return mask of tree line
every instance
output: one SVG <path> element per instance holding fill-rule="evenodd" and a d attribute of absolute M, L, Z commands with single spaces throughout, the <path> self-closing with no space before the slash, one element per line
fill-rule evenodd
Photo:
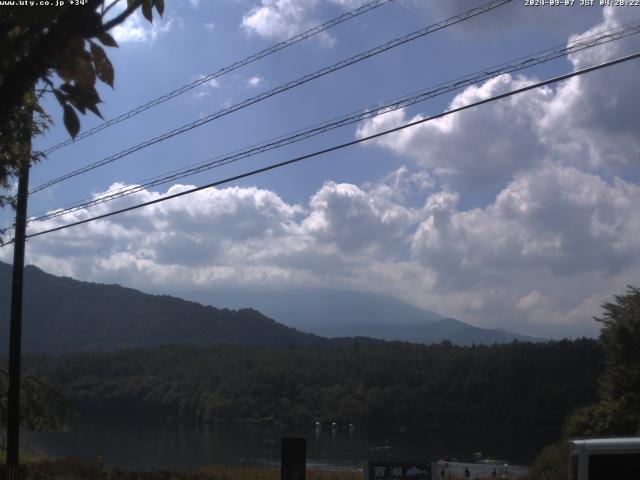
<path fill-rule="evenodd" d="M 75 409 L 82 413 L 130 415 L 150 415 L 162 420 L 166 417 L 187 417 L 206 422 L 309 424 L 317 422 L 344 421 L 360 424 L 389 424 L 419 427 L 484 428 L 558 428 L 566 415 L 574 408 L 595 401 L 597 393 L 597 379 L 603 368 L 602 349 L 597 341 L 588 339 L 542 343 L 513 343 L 504 345 L 459 347 L 447 341 L 429 346 L 398 342 L 372 343 L 355 339 L 336 346 L 265 348 L 234 346 L 191 347 L 172 346 L 101 353 L 76 353 L 60 355 L 35 355 L 25 358 L 25 367 L 57 385 Z"/>

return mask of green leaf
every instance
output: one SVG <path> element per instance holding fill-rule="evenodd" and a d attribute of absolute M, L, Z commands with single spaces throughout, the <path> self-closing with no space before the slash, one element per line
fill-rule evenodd
<path fill-rule="evenodd" d="M 79 132 L 80 128 L 80 123 L 76 113 L 70 105 L 66 104 L 63 106 L 64 110 L 63 120 L 66 128 L 70 135 L 71 135 L 74 139 Z"/>
<path fill-rule="evenodd" d="M 74 73 L 76 74 L 76 82 L 85 85 L 89 86 L 93 86 L 95 83 L 96 74 L 92 62 L 92 57 L 89 52 L 83 51 L 76 59 L 78 67 Z"/>
<path fill-rule="evenodd" d="M 59 76 L 66 82 L 74 81 L 79 84 L 90 86 L 94 85 L 96 76 L 93 65 L 91 54 L 83 49 L 78 51 L 68 51 L 58 57 L 57 61 L 56 70 Z"/>
<path fill-rule="evenodd" d="M 112 65 L 102 48 L 96 44 L 91 44 L 91 53 L 96 74 L 99 79 L 113 88 L 114 76 L 114 70 Z"/>
<path fill-rule="evenodd" d="M 153 21 L 152 11 L 151 4 L 151 0 L 142 0 L 142 11 L 143 15 L 148 21 L 152 23 Z"/>
<path fill-rule="evenodd" d="M 61 79 L 66 82 L 73 80 L 73 75 L 68 63 L 61 63 L 67 59 L 64 57 L 60 57 L 56 63 L 56 72 Z"/>
<path fill-rule="evenodd" d="M 95 104 L 87 104 L 86 107 L 88 109 L 96 115 L 102 119 L 104 119 L 104 118 L 99 110 Z"/>
<path fill-rule="evenodd" d="M 43 109 L 40 105 L 41 104 L 37 103 L 33 106 L 34 111 L 35 111 L 41 115 L 45 115 L 45 111 Z"/>
<path fill-rule="evenodd" d="M 103 45 L 111 47 L 118 47 L 117 43 L 116 42 L 110 34 L 106 32 L 103 32 L 97 36 L 98 39 Z"/>
<path fill-rule="evenodd" d="M 76 52 L 76 53 L 84 50 L 85 40 L 82 36 L 78 35 L 75 36 L 69 39 L 68 48 L 72 51 Z"/>
<path fill-rule="evenodd" d="M 84 50 L 84 40 L 80 39 L 79 43 L 71 40 L 68 44 L 67 48 L 63 49 L 55 59 L 55 64 L 54 68 L 61 79 L 66 82 L 74 81 L 89 86 L 94 84 L 96 75 L 94 69 L 90 53 Z"/>
<path fill-rule="evenodd" d="M 74 91 L 76 87 L 69 83 L 65 83 L 60 86 L 60 90 L 63 91 L 68 94 L 72 94 Z"/>
<path fill-rule="evenodd" d="M 84 115 L 86 110 L 86 106 L 81 102 L 77 99 L 73 97 L 68 97 L 68 102 L 70 103 L 79 111 Z"/>
<path fill-rule="evenodd" d="M 79 111 L 84 115 L 86 108 L 101 118 L 103 118 L 99 110 L 96 105 L 102 102 L 94 86 L 87 86 L 79 84 L 74 85 L 70 84 L 64 84 L 59 88 L 66 93 L 66 97 L 63 97 L 66 101 L 70 103 Z"/>
<path fill-rule="evenodd" d="M 102 103 L 102 101 L 99 96 L 96 89 L 93 86 L 86 89 L 84 89 L 83 94 L 84 94 L 86 99 L 86 103 L 96 104 L 98 103 Z"/>
<path fill-rule="evenodd" d="M 26 106 L 30 106 L 32 107 L 37 101 L 36 97 L 34 92 L 30 90 L 24 96 L 24 105 Z"/>
<path fill-rule="evenodd" d="M 164 0 L 155 0 L 156 9 L 158 12 L 160 16 L 162 16 L 164 11 L 165 6 L 164 4 Z"/>
<path fill-rule="evenodd" d="M 56 89 L 53 90 L 53 91 L 56 98 L 60 104 L 60 105 L 64 106 L 64 105 L 66 102 L 66 97 L 60 90 Z"/>

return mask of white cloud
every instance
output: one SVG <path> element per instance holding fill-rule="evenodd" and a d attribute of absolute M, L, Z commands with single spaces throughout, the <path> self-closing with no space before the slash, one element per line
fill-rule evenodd
<path fill-rule="evenodd" d="M 416 257 L 432 267 L 436 265 L 442 276 L 454 277 L 464 274 L 467 283 L 483 283 L 485 272 L 507 273 L 512 269 L 542 269 L 561 276 L 597 271 L 605 275 L 615 275 L 625 270 L 640 257 L 640 212 L 631 206 L 640 202 L 640 187 L 617 178 L 609 184 L 597 176 L 584 173 L 572 168 L 549 165 L 520 175 L 498 194 L 494 202 L 486 207 L 462 211 L 457 210 L 457 195 L 445 191 L 429 196 L 425 207 L 426 219 L 422 221 L 413 238 L 412 248 Z"/>
<path fill-rule="evenodd" d="M 544 115 L 546 105 L 552 94 L 551 89 L 542 89 L 438 119 L 380 138 L 373 142 L 398 154 L 413 158 L 419 165 L 429 168 L 436 175 L 442 176 L 463 186 L 481 186 L 507 179 L 516 172 L 526 168 L 540 159 L 543 154 L 539 139 L 539 130 L 534 121 Z M 478 101 L 529 84 L 531 80 L 504 75 L 477 86 L 470 87 L 455 97 L 449 107 L 454 108 Z M 408 117 L 405 110 L 398 110 L 367 120 L 358 128 L 357 137 L 361 138 L 408 123 L 424 119 L 423 115 Z"/>
<path fill-rule="evenodd" d="M 351 10 L 357 8 L 361 6 L 365 3 L 367 3 L 367 0 L 329 0 L 330 2 L 341 6 L 346 9 Z"/>
<path fill-rule="evenodd" d="M 640 74 L 640 66 L 636 60 L 573 79 L 559 87 L 546 115 L 540 121 L 548 148 L 559 151 L 568 157 L 581 160 L 588 168 L 605 171 L 610 174 L 638 172 L 638 164 L 635 160 L 640 156 L 640 150 L 634 125 L 640 122 L 640 113 L 633 105 L 640 95 L 635 82 Z M 640 43 L 637 38 L 631 37 L 621 41 L 613 42 L 597 48 L 582 51 L 570 56 L 570 60 L 576 70 L 633 53 L 638 50 Z M 629 10 L 612 8 L 604 10 L 604 21 L 580 36 L 591 34 L 626 23 L 628 19 L 621 13 Z"/>
<path fill-rule="evenodd" d="M 516 307 L 521 310 L 526 310 L 534 307 L 544 301 L 544 296 L 540 294 L 539 290 L 533 290 L 528 294 L 520 298 L 517 303 Z"/>
<path fill-rule="evenodd" d="M 167 18 L 165 14 L 165 19 L 155 18 L 153 23 L 149 23 L 141 14 L 138 10 L 130 16 L 129 16 L 125 22 L 113 28 L 111 32 L 117 43 L 125 43 L 129 42 L 136 43 L 142 43 L 153 42 L 161 36 L 166 34 L 176 27 L 183 27 L 183 20 L 179 17 L 175 17 Z"/>
<path fill-rule="evenodd" d="M 409 198 L 415 195 L 422 194 L 434 188 L 435 184 L 433 177 L 423 170 L 411 171 L 407 166 L 402 166 L 397 169 L 387 174 L 380 180 L 376 182 L 366 182 L 362 187 L 378 197 L 403 203 Z"/>
<path fill-rule="evenodd" d="M 406 230 L 414 221 L 415 217 L 414 211 L 385 198 L 365 191 L 353 184 L 338 184 L 328 181 L 310 200 L 311 213 L 302 223 L 303 230 L 320 242 L 336 245 L 339 250 L 346 253 L 365 252 L 371 256 L 382 254 L 386 257 L 395 256 L 395 251 L 401 250 L 401 244 L 407 241 Z"/>
<path fill-rule="evenodd" d="M 419 165 L 428 169 L 432 175 L 457 188 L 475 188 L 503 184 L 515 175 L 549 161 L 609 175 L 639 174 L 640 147 L 634 127 L 640 122 L 640 111 L 634 106 L 640 95 L 636 85 L 640 72 L 640 63 L 632 62 L 572 79 L 557 86 L 541 88 L 419 125 L 379 139 L 372 142 L 395 153 L 412 159 Z M 450 109 L 488 98 L 539 81 L 532 77 L 504 75 L 464 90 L 450 102 Z M 570 60 L 576 70 L 630 53 L 639 42 L 634 39 L 623 42 L 613 42 L 597 48 L 572 54 Z M 402 124 L 424 119 L 426 115 L 409 116 L 405 110 L 399 110 L 363 122 L 356 135 L 361 138 Z M 580 36 L 588 35 L 620 24 L 618 9 L 605 9 L 603 22 Z"/>
<path fill-rule="evenodd" d="M 321 286 L 391 294 L 409 302 L 488 327 L 503 327 L 539 335 L 595 333 L 591 317 L 599 312 L 598 306 L 636 280 L 640 261 L 640 187 L 618 178 L 610 182 L 571 167 L 548 165 L 516 176 L 487 207 L 461 210 L 457 193 L 445 190 L 429 193 L 431 186 L 418 172 L 396 171 L 379 181 L 365 185 L 327 182 L 303 205 L 289 204 L 272 191 L 252 187 L 213 189 L 31 240 L 28 260 L 55 273 L 96 281 L 118 282 L 137 287 L 168 292 L 177 289 L 224 286 L 288 288 L 306 286 Z M 36 231 L 105 212 L 110 209 L 157 198 L 159 193 L 143 191 L 109 205 L 101 205 L 32 227 Z M 403 203 L 404 196 L 390 193 L 398 185 L 426 196 L 423 206 L 412 207 Z M 176 184 L 165 193 L 176 193 L 190 187 Z"/>
<path fill-rule="evenodd" d="M 316 6 L 319 0 L 262 0 L 261 5 L 253 8 L 243 17 L 242 23 L 242 27 L 248 31 L 268 39 L 284 39 L 294 35 L 307 28 L 311 28 L 313 20 L 310 13 Z"/>
<path fill-rule="evenodd" d="M 254 7 L 244 15 L 241 26 L 248 32 L 272 40 L 283 40 L 322 23 L 321 16 L 317 15 L 320 7 L 327 4 L 338 6 L 345 10 L 351 10 L 362 5 L 366 1 L 360 0 L 261 0 L 260 4 Z M 330 46 L 335 45 L 335 38 L 323 31 L 318 36 L 323 44 Z"/>
<path fill-rule="evenodd" d="M 192 96 L 196 98 L 200 98 L 210 96 L 213 91 L 220 88 L 220 83 L 214 78 L 202 83 L 198 86 Z M 205 78 L 205 74 L 200 74 L 190 78 L 190 81 L 194 81 L 201 80 Z"/>
<path fill-rule="evenodd" d="M 255 75 L 257 76 L 252 76 L 246 80 L 248 86 L 253 88 L 258 86 L 262 83 L 264 79 L 260 76 Z"/>

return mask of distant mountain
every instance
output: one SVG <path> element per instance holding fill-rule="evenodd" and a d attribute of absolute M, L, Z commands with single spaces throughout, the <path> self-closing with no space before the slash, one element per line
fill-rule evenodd
<path fill-rule="evenodd" d="M 452 318 L 446 318 L 434 312 L 418 308 L 389 296 L 348 291 L 340 291 L 317 289 L 296 289 L 267 291 L 226 289 L 213 291 L 185 291 L 182 296 L 207 304 L 236 308 L 249 305 L 291 327 L 326 337 L 368 337 L 377 339 L 406 341 L 429 344 L 448 340 L 457 345 L 508 343 L 514 340 L 525 341 L 545 341 L 543 339 L 516 334 L 505 330 L 480 328 Z"/>
<path fill-rule="evenodd" d="M 516 334 L 502 329 L 487 329 L 474 326 L 452 318 L 446 318 L 417 329 L 398 329 L 396 334 L 389 334 L 397 340 L 407 340 L 411 338 L 420 343 L 439 343 L 444 340 L 449 340 L 458 345 L 486 344 L 503 343 L 509 343 L 515 340 L 526 342 L 536 342 L 547 341 L 547 339 Z"/>
<path fill-rule="evenodd" d="M 439 343 L 444 340 L 448 340 L 457 345 L 466 346 L 477 344 L 509 343 L 515 340 L 533 342 L 546 341 L 546 339 L 526 336 L 499 329 L 487 329 L 474 326 L 452 318 L 447 318 L 419 325 L 374 324 L 366 325 L 332 324 L 322 328 L 310 329 L 313 333 L 329 337 L 346 337 L 365 336 L 377 339 L 407 341 L 426 344 Z"/>
<path fill-rule="evenodd" d="M 419 308 L 386 295 L 324 289 L 300 289 L 281 290 L 219 289 L 181 292 L 180 296 L 200 303 L 235 309 L 250 306 L 285 324 L 304 331 L 310 331 L 323 336 L 375 336 L 375 326 L 387 328 L 391 325 L 421 326 L 445 318 L 436 313 Z"/>
<path fill-rule="evenodd" d="M 25 268 L 25 286 L 23 330 L 23 351 L 28 352 L 44 352 L 103 351 L 171 345 L 203 346 L 221 344 L 273 346 L 312 345 L 339 346 L 350 342 L 347 337 L 361 337 L 360 342 L 375 343 L 381 340 L 396 340 L 430 344 L 448 340 L 459 345 L 506 343 L 514 340 L 535 341 L 540 339 L 518 335 L 502 330 L 483 329 L 415 307 L 387 296 L 326 290 L 295 290 L 275 292 L 227 291 L 208 292 L 208 298 L 216 299 L 225 306 L 237 306 L 237 309 L 217 308 L 166 295 L 153 295 L 117 285 L 96 284 L 48 274 L 33 265 Z M 0 352 L 7 352 L 11 267 L 0 262 L 0 336 Z M 193 299 L 206 297 L 207 291 L 188 295 Z"/>
<path fill-rule="evenodd" d="M 169 296 L 151 295 L 117 285 L 108 285 L 77 281 L 70 278 L 53 276 L 33 266 L 26 266 L 25 279 L 23 331 L 23 351 L 28 352 L 41 352 L 102 351 L 173 344 L 199 346 L 223 343 L 242 345 L 278 346 L 324 344 L 327 340 L 280 324 L 253 309 L 230 310 L 211 307 Z M 0 262 L 0 330 L 1 336 L 0 351 L 8 350 L 8 326 L 10 295 L 11 266 Z"/>

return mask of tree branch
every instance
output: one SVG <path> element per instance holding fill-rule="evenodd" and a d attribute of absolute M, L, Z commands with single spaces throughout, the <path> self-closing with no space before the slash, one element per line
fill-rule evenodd
<path fill-rule="evenodd" d="M 102 8 L 101 15 L 104 19 L 104 17 L 112 7 L 113 7 L 122 0 L 113 0 L 113 2 L 108 6 L 105 9 L 104 4 L 103 2 L 102 4 Z"/>
<path fill-rule="evenodd" d="M 141 4 L 143 0 L 135 0 L 123 12 L 106 23 L 103 24 L 103 31 L 105 32 L 118 25 L 127 19 Z"/>

